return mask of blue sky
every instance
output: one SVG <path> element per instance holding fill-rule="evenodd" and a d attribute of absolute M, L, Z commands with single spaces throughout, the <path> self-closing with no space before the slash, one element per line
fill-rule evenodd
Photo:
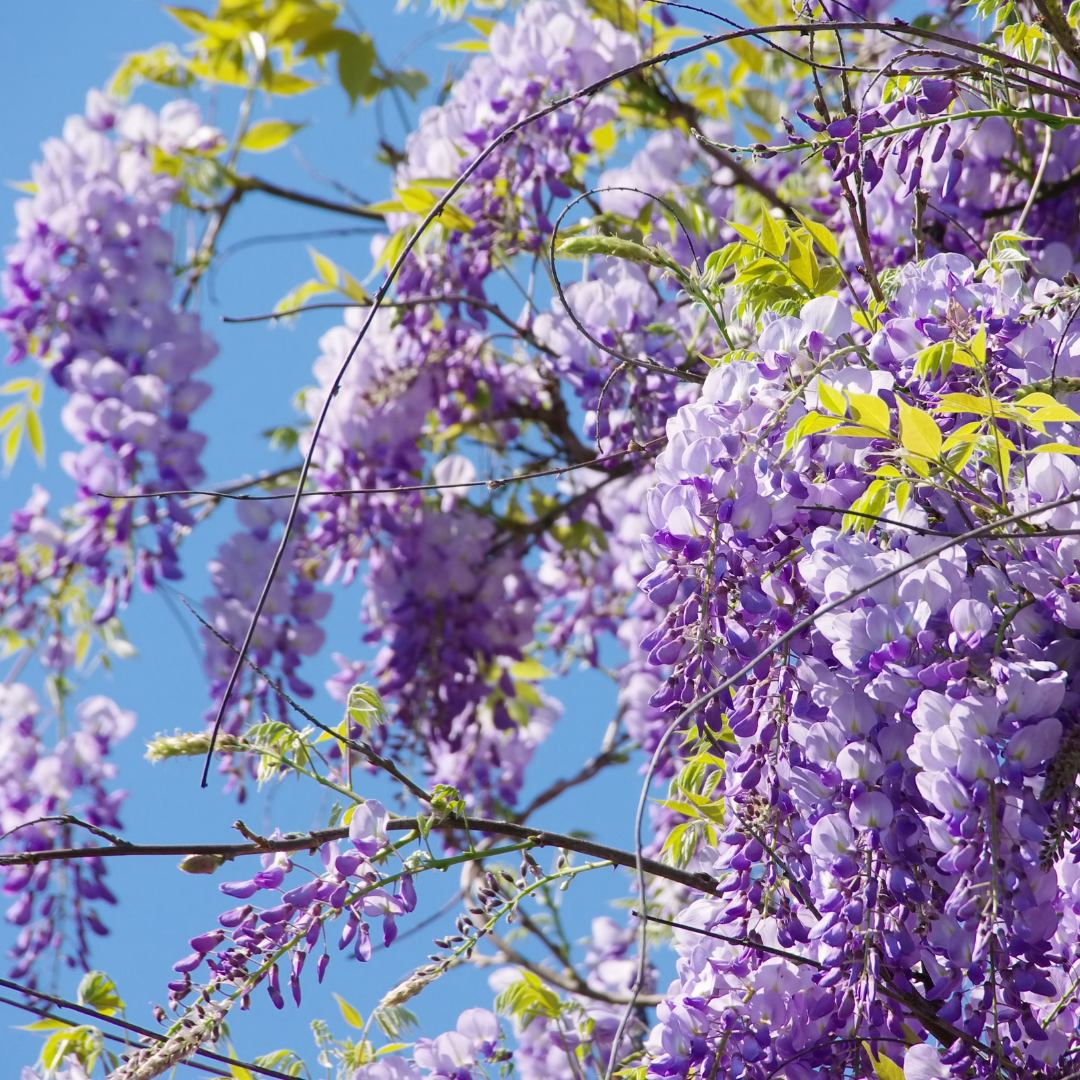
<path fill-rule="evenodd" d="M 221 353 L 207 373 L 215 394 L 195 417 L 210 439 L 204 460 L 212 484 L 288 463 L 258 433 L 294 418 L 292 395 L 310 381 L 319 336 L 337 321 L 333 312 L 308 314 L 293 328 L 223 325 L 220 316 L 264 312 L 311 271 L 302 241 L 266 242 L 266 236 L 347 228 L 357 221 L 251 195 L 222 236 L 221 250 L 229 253 L 199 302 L 205 327 L 220 341 Z M 198 729 L 208 701 L 198 658 L 191 646 L 192 627 L 157 595 L 138 596 L 123 621 L 140 654 L 106 678 L 95 675 L 88 689 L 109 694 L 140 717 L 136 731 L 119 750 L 120 782 L 131 793 L 122 816 L 130 839 L 141 843 L 232 840 L 231 825 L 239 815 L 254 829 L 300 830 L 324 824 L 326 807 L 290 782 L 241 808 L 214 787 L 202 792 L 194 762 L 153 766 L 143 760 L 144 740 L 161 731 Z M 103 85 L 125 52 L 181 37 L 177 25 L 150 0 L 44 0 L 33 4 L 6 4 L 0 46 L 0 180 L 24 179 L 43 139 L 60 133 L 65 116 L 81 110 L 87 88 Z M 97 944 L 96 964 L 116 979 L 134 1021 L 148 1023 L 150 1001 L 163 1001 L 171 963 L 187 952 L 187 938 L 211 928 L 219 911 L 232 904 L 215 889 L 218 880 L 248 876 L 242 863 L 213 879 L 184 875 L 168 859 L 112 861 L 109 880 L 121 903 L 105 916 L 114 933 Z M 371 200 L 387 197 L 388 174 L 372 160 L 379 133 L 374 109 L 350 111 L 342 91 L 333 87 L 274 105 L 273 116 L 311 123 L 295 140 L 305 162 L 283 151 L 249 160 L 247 168 L 280 183 L 334 197 L 314 174 L 331 175 Z M 430 938 L 449 931 L 453 914 L 363 966 L 335 958 L 321 990 L 306 976 L 304 1009 L 275 1012 L 261 989 L 250 1012 L 233 1023 L 234 1042 L 242 1058 L 286 1046 L 314 1059 L 308 1020 L 322 1014 L 345 1032 L 330 992 L 335 990 L 364 1012 L 431 951 Z M 555 734 L 537 755 L 525 797 L 575 769 L 596 750 L 614 709 L 614 693 L 601 676 L 578 672 L 554 690 L 568 705 Z M 600 839 L 628 848 L 638 780 L 632 766 L 623 766 L 538 813 L 535 824 L 564 831 L 584 827 Z M 470 36 L 465 26 L 440 26 L 420 7 L 398 17 L 390 0 L 372 0 L 358 8 L 387 60 L 412 47 L 407 63 L 425 69 L 437 83 L 449 63 L 461 63 L 462 54 L 439 49 L 440 43 Z M 44 483 L 60 507 L 71 488 L 56 459 L 73 442 L 58 422 L 62 396 L 54 386 L 46 395 L 47 464 L 41 470 L 26 452 L 0 487 L 0 514 L 22 505 L 33 483 Z M 462 1006 L 491 1003 L 485 973 L 460 969 L 429 988 L 413 1003 L 429 1036 L 452 1026 Z M 198 600 L 209 594 L 205 563 L 237 523 L 228 508 L 220 510 L 185 544 L 183 592 Z M 336 596 L 323 657 L 305 667 L 305 677 L 318 684 L 333 671 L 330 652 L 359 653 L 359 588 Z M 604 871 L 566 893 L 570 933 L 582 937 L 594 915 L 611 913 L 610 900 L 626 892 L 623 874 Z M 0 1059 L 22 1066 L 35 1058 L 40 1040 L 10 1027 L 33 1019 L 6 1008 L 0 1016 Z M 313 244 L 361 278 L 371 269 L 366 235 L 314 238 Z M 421 903 L 413 922 L 437 910 L 456 889 L 456 875 L 420 882 Z M 3 187 L 3 243 L 13 236 L 15 191 Z M 320 690 L 313 707 L 320 717 L 336 722 L 341 709 Z M 392 142 L 403 142 L 402 120 L 388 106 L 383 117 Z M 160 106 L 162 93 L 144 89 L 135 98 Z M 72 995 L 77 977 L 61 976 L 60 992 Z M 390 788 L 374 780 L 369 795 L 388 795 Z M 40 685 L 41 669 L 30 668 L 26 680 Z M 0 923 L 0 943 L 9 939 L 9 928 Z"/>

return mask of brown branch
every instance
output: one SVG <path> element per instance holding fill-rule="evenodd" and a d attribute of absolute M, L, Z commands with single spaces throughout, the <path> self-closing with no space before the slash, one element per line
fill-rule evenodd
<path fill-rule="evenodd" d="M 1080 68 L 1080 44 L 1066 16 L 1059 0 L 1034 0 L 1034 4 L 1041 17 L 1041 22 L 1050 32 L 1058 44 L 1070 59 L 1074 67 Z"/>
<path fill-rule="evenodd" d="M 688 931 L 732 944 L 750 948 L 793 961 L 798 964 L 802 964 L 821 969 L 825 966 L 814 959 L 773 947 L 748 937 L 738 937 L 725 935 L 661 917 L 646 915 L 645 919 L 649 922 L 660 923 L 671 927 Z M 640 918 L 640 912 L 631 910 L 631 914 Z"/>
<path fill-rule="evenodd" d="M 609 765 L 618 763 L 624 747 L 629 740 L 629 735 L 623 735 L 619 740 L 586 762 L 578 773 L 571 777 L 558 780 L 534 798 L 516 817 L 516 821 L 523 822 L 537 810 L 552 801 L 564 792 L 593 778 L 596 774 Z"/>
<path fill-rule="evenodd" d="M 337 827 L 256 843 L 214 844 L 134 844 L 121 846 L 56 849 L 0 854 L 0 865 L 35 865 L 41 862 L 108 857 L 214 855 L 230 860 L 239 856 L 272 852 L 315 851 L 326 842 L 347 838 L 348 827 Z M 431 825 L 433 829 L 461 830 L 466 829 L 524 840 L 539 848 L 548 847 L 568 850 L 628 868 L 636 866 L 634 853 L 574 836 L 556 833 L 513 822 L 470 817 L 455 817 L 442 818 Z M 713 895 L 717 894 L 718 882 L 706 873 L 685 871 L 650 859 L 643 859 L 643 865 L 646 873 Z M 416 818 L 393 818 L 386 823 L 389 831 L 412 831 L 420 828 Z"/>
<path fill-rule="evenodd" d="M 340 203 L 295 191 L 275 184 L 257 177 L 230 173 L 228 177 L 240 195 L 249 191 L 259 191 L 289 201 L 333 212 L 383 222 L 384 214 L 367 208 Z"/>

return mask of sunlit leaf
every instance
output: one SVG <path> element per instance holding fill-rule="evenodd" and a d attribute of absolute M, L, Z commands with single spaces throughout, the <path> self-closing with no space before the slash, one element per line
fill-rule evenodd
<path fill-rule="evenodd" d="M 364 1024 L 361 1014 L 350 1004 L 339 995 L 333 994 L 339 1005 L 340 1010 L 345 1021 L 352 1027 L 359 1030 L 363 1030 Z"/>
<path fill-rule="evenodd" d="M 900 418 L 900 440 L 905 449 L 918 456 L 937 461 L 941 451 L 942 437 L 940 430 L 931 416 L 927 413 L 910 405 L 898 398 L 898 406 Z"/>
<path fill-rule="evenodd" d="M 306 125 L 278 120 L 266 120 L 252 126 L 241 140 L 240 144 L 243 149 L 255 152 L 267 152 L 275 149 L 285 144 L 294 133 L 302 129 Z"/>
<path fill-rule="evenodd" d="M 843 395 L 828 383 L 819 378 L 817 382 L 817 390 L 819 401 L 823 407 L 833 414 L 841 417 L 846 414 L 847 406 Z"/>
<path fill-rule="evenodd" d="M 797 214 L 799 221 L 822 250 L 833 258 L 839 258 L 839 249 L 834 234 L 823 224 L 809 220 L 801 214 Z"/>

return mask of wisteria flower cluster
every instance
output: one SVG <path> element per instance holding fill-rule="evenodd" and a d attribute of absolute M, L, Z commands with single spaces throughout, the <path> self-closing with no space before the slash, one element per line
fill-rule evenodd
<path fill-rule="evenodd" d="M 222 140 L 219 132 L 204 125 L 194 103 L 181 101 L 166 105 L 159 116 L 140 104 L 121 109 L 99 91 L 88 96 L 86 115 L 70 117 L 62 138 L 44 143 L 45 160 L 33 169 L 33 197 L 17 203 L 19 242 L 8 250 L 2 288 L 8 305 L 0 317 L 0 327 L 12 342 L 9 362 L 31 357 L 70 398 L 61 413 L 65 428 L 83 448 L 63 454 L 62 464 L 77 486 L 77 511 L 86 524 L 77 539 L 79 557 L 90 566 L 101 566 L 110 547 L 130 545 L 133 503 L 114 509 L 107 496 L 128 493 L 138 484 L 145 491 L 193 487 L 206 476 L 198 462 L 207 437 L 190 428 L 190 416 L 209 396 L 210 386 L 192 377 L 216 355 L 217 345 L 201 328 L 197 314 L 173 309 L 173 236 L 160 224 L 180 190 L 176 179 L 155 167 L 155 153 L 210 151 Z M 155 571 L 173 579 L 180 574 L 168 523 L 191 524 L 191 515 L 172 499 L 158 525 L 158 547 L 138 560 L 143 584 L 152 583 Z M 162 515 L 148 502 L 152 522 Z"/>
<path fill-rule="evenodd" d="M 4 793 L 0 821 L 5 851 L 35 852 L 72 844 L 74 826 L 84 822 L 101 830 L 120 829 L 119 809 L 127 793 L 110 785 L 118 770 L 107 758 L 114 744 L 132 732 L 136 717 L 100 694 L 86 699 L 75 708 L 76 727 L 49 747 L 44 738 L 47 717 L 30 687 L 18 682 L 0 688 L 0 788 Z M 105 880 L 105 861 L 92 859 L 71 867 L 41 864 L 4 867 L 2 891 L 11 900 L 4 919 L 19 931 L 8 955 L 13 962 L 7 975 L 36 985 L 35 963 L 49 954 L 62 954 L 70 967 L 88 965 L 91 935 L 108 934 L 97 905 L 117 903 Z"/>

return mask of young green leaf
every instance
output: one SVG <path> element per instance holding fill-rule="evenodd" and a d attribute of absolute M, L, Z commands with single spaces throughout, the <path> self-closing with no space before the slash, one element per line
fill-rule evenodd
<path fill-rule="evenodd" d="M 809 220 L 801 214 L 796 213 L 800 222 L 820 248 L 834 259 L 839 257 L 839 249 L 834 234 L 823 224 Z"/>
<path fill-rule="evenodd" d="M 254 152 L 268 152 L 282 146 L 294 134 L 306 125 L 271 119 L 259 122 L 251 127 L 241 140 L 240 145 L 242 149 Z"/>
<path fill-rule="evenodd" d="M 784 227 L 767 212 L 763 212 L 759 229 L 760 243 L 767 253 L 779 259 L 782 255 L 786 246 L 786 237 Z"/>
<path fill-rule="evenodd" d="M 363 1030 L 364 1024 L 361 1014 L 351 1005 L 339 995 L 335 993 L 334 995 L 339 1005 L 340 1010 L 345 1021 L 352 1027 L 359 1030 Z"/>
<path fill-rule="evenodd" d="M 665 266 L 666 262 L 656 250 L 635 242 L 617 237 L 597 236 L 578 236 L 561 241 L 557 247 L 558 253 L 573 258 L 592 256 L 608 256 L 656 266 Z"/>
<path fill-rule="evenodd" d="M 848 397 L 852 419 L 865 426 L 877 428 L 885 434 L 890 432 L 890 422 L 888 406 L 881 398 L 875 395 L 851 394 Z"/>
<path fill-rule="evenodd" d="M 936 461 L 940 454 L 942 443 L 942 435 L 936 423 L 928 413 L 909 405 L 900 398 L 898 404 L 900 419 L 900 435 L 901 443 L 905 449 L 920 457 Z"/>
<path fill-rule="evenodd" d="M 875 1058 L 868 1042 L 863 1041 L 863 1046 L 868 1056 L 876 1074 L 882 1080 L 904 1080 L 905 1074 L 903 1068 L 882 1052 Z"/>
<path fill-rule="evenodd" d="M 846 415 L 847 405 L 843 395 L 828 383 L 819 378 L 817 384 L 817 390 L 819 401 L 822 407 L 837 416 L 842 417 Z"/>

